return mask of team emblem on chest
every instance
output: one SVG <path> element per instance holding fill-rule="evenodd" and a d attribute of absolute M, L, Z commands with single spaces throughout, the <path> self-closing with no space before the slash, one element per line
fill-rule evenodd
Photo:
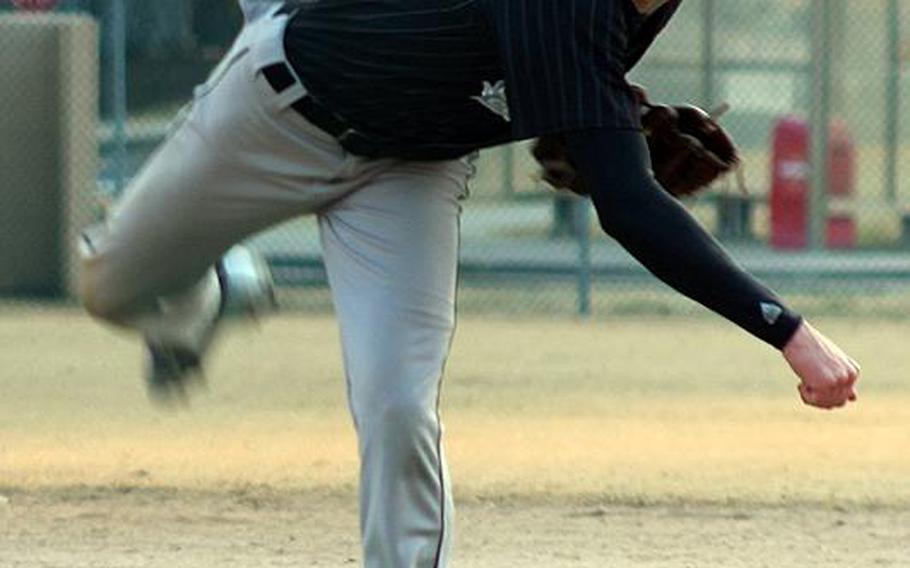
<path fill-rule="evenodd" d="M 511 121 L 509 108 L 506 93 L 506 87 L 504 79 L 493 83 L 484 80 L 482 94 L 471 98 L 477 101 L 489 110 L 499 116 L 507 122 Z"/>

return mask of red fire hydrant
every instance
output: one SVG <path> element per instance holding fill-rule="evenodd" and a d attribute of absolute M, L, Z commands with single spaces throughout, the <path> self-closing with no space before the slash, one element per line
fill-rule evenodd
<path fill-rule="evenodd" d="M 778 122 L 773 133 L 771 166 L 772 170 L 772 183 L 770 196 L 771 246 L 778 249 L 800 249 L 806 247 L 808 239 L 811 182 L 809 157 L 810 153 L 809 125 L 805 120 L 794 117 L 785 117 Z M 825 243 L 830 248 L 853 248 L 856 244 L 856 224 L 852 209 L 852 202 L 855 190 L 855 148 L 847 128 L 842 122 L 836 121 L 829 126 L 827 207 L 826 212 Z"/>
<path fill-rule="evenodd" d="M 48 11 L 54 9 L 57 4 L 57 0 L 12 0 L 12 4 L 21 10 L 30 11 Z"/>

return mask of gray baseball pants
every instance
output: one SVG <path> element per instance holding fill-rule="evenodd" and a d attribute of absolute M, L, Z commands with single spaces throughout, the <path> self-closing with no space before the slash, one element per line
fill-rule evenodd
<path fill-rule="evenodd" d="M 282 44 L 284 19 L 267 16 L 246 26 L 226 59 L 202 88 L 180 124 L 137 176 L 102 232 L 93 236 L 83 259 L 81 285 L 83 302 L 92 315 L 146 332 L 167 315 L 156 311 L 167 298 L 194 298 L 215 261 L 232 245 L 261 230 L 300 215 L 317 215 L 325 262 L 341 332 L 349 401 L 359 440 L 361 520 L 365 567 L 371 568 L 434 568 L 446 565 L 452 525 L 452 499 L 442 447 L 438 404 L 441 376 L 453 331 L 459 215 L 471 166 L 464 161 L 418 163 L 395 160 L 365 160 L 346 153 L 336 142 L 287 106 L 302 92 L 300 84 L 279 97 L 260 74 L 261 68 L 284 59 Z"/>

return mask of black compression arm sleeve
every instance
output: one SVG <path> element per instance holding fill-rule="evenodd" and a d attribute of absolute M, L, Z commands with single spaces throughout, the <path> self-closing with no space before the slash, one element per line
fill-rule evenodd
<path fill-rule="evenodd" d="M 569 152 L 575 166 L 587 182 L 602 227 L 653 274 L 678 291 L 735 323 L 750 333 L 781 350 L 798 328 L 802 318 L 785 307 L 778 297 L 735 264 L 716 241 L 701 227 L 675 199 L 664 191 L 653 177 L 647 145 L 642 134 L 634 131 L 593 130 L 569 133 L 567 137 Z"/>

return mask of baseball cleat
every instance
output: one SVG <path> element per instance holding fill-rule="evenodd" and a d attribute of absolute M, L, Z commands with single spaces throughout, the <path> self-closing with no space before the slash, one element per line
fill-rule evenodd
<path fill-rule="evenodd" d="M 201 359 L 199 354 L 182 348 L 162 346 L 147 342 L 146 346 L 147 356 L 146 380 L 149 396 L 156 401 L 165 402 L 184 401 L 186 397 L 186 387 L 192 381 L 202 381 Z"/>
<path fill-rule="evenodd" d="M 223 321 L 244 319 L 257 321 L 277 308 L 274 285 L 268 265 L 262 257 L 242 245 L 232 248 L 217 264 L 210 283 L 203 282 L 187 299 L 171 303 L 172 316 L 185 310 L 183 323 L 180 317 L 175 318 L 179 328 L 171 333 L 145 338 L 147 356 L 146 361 L 145 378 L 150 397 L 160 403 L 186 400 L 187 387 L 193 384 L 204 384 L 203 360 Z M 207 312 L 203 307 L 217 301 L 216 308 Z M 190 312 L 210 313 L 207 318 Z"/>
<path fill-rule="evenodd" d="M 256 320 L 277 309 L 277 303 L 274 284 L 269 267 L 262 256 L 243 246 L 235 246 L 215 265 L 222 291 L 221 315 L 231 317 L 240 316 Z"/>

